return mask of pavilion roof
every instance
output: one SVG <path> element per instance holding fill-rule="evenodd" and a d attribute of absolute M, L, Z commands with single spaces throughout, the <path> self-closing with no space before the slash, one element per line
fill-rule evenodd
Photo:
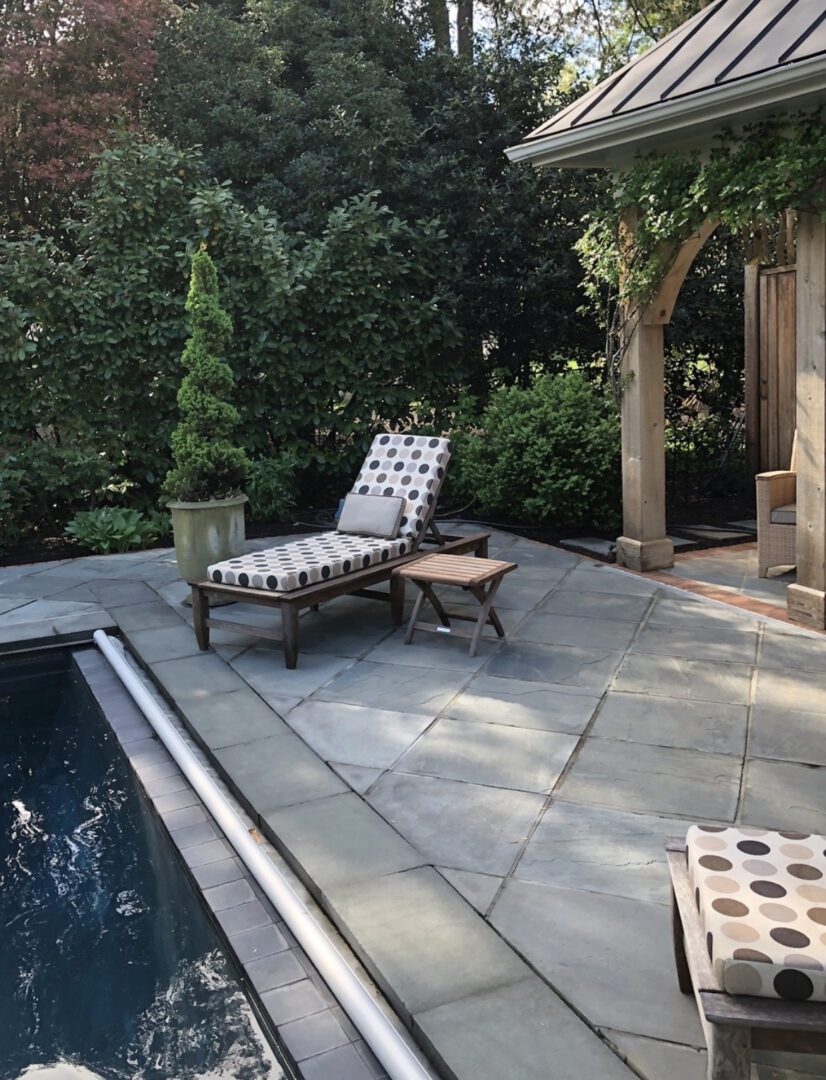
<path fill-rule="evenodd" d="M 826 101 L 826 2 L 822 0 L 713 0 L 707 7 L 630 63 L 538 127 L 522 143 L 507 150 L 512 160 L 531 160 L 536 164 L 613 166 L 642 148 L 668 144 L 701 145 L 723 127 L 746 123 L 772 113 L 802 109 Z"/>

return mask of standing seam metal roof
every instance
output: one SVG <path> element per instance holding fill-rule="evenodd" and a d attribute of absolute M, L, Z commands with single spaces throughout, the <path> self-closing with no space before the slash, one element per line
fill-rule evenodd
<path fill-rule="evenodd" d="M 527 140 L 542 138 L 648 108 L 737 81 L 747 79 L 826 54 L 826 0 L 716 0 L 640 56 L 533 131 Z"/>

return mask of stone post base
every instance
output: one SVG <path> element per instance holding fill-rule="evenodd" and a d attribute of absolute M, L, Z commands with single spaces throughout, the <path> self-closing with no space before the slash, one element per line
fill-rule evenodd
<path fill-rule="evenodd" d="M 820 630 L 826 629 L 826 593 L 795 583 L 787 586 L 787 612 L 790 619 L 795 622 L 807 627 Z"/>
<path fill-rule="evenodd" d="M 616 561 L 618 565 L 642 572 L 673 567 L 674 562 L 674 553 L 672 541 L 668 538 L 646 541 L 640 541 L 622 536 L 617 541 Z"/>

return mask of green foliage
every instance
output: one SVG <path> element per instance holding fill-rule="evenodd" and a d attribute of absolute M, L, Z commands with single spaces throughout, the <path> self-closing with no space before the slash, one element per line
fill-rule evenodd
<path fill-rule="evenodd" d="M 252 463 L 246 489 L 253 518 L 259 520 L 286 521 L 295 509 L 296 501 L 297 477 L 299 466 L 298 458 L 294 452 L 288 451 L 278 457 L 270 458 L 262 458 Z"/>
<path fill-rule="evenodd" d="M 22 442 L 7 452 L 0 463 L 0 545 L 8 546 L 41 530 L 48 530 L 61 527 L 75 509 L 89 506 L 103 496 L 112 475 L 111 465 L 102 455 L 76 447 L 66 447 L 38 438 L 28 442 Z"/>
<path fill-rule="evenodd" d="M 238 495 L 249 470 L 249 462 L 244 451 L 231 441 L 239 422 L 239 412 L 227 399 L 233 391 L 234 379 L 232 370 L 222 357 L 227 351 L 232 334 L 232 322 L 220 305 L 217 275 L 213 261 L 205 249 L 192 256 L 191 282 L 186 304 L 193 332 L 183 352 L 182 362 L 187 371 L 176 398 L 183 417 L 172 435 L 172 447 L 175 466 L 166 477 L 164 489 L 173 499 L 185 501 L 204 501 Z"/>
<path fill-rule="evenodd" d="M 479 394 L 486 395 L 500 368 L 523 380 L 532 366 L 545 363 L 549 336 L 561 351 L 586 358 L 601 347 L 598 329 L 578 311 L 584 298 L 577 287 L 581 273 L 573 247 L 595 184 L 588 173 L 511 166 L 502 151 L 520 140 L 563 100 L 553 95 L 563 56 L 547 23 L 521 3 L 497 4 L 494 19 L 479 18 L 473 62 L 433 49 L 428 22 L 410 15 L 418 6 L 391 4 L 384 0 L 257 0 L 242 18 L 211 5 L 194 6 L 172 25 L 162 46 L 153 112 L 155 126 L 181 146 L 201 145 L 211 174 L 231 183 L 238 197 L 250 210 L 264 205 L 292 227 L 319 236 L 337 206 L 363 192 L 376 191 L 393 216 L 414 232 L 430 221 L 428 268 L 435 293 L 455 295 L 454 320 L 461 337 L 455 355 Z"/>
<path fill-rule="evenodd" d="M 638 161 L 630 170 L 606 183 L 600 207 L 592 213 L 589 227 L 577 246 L 585 266 L 591 296 L 599 296 L 606 285 L 616 293 L 621 303 L 633 308 L 643 304 L 653 295 L 669 268 L 678 247 L 709 218 L 717 218 L 733 232 L 748 231 L 758 223 L 771 220 L 790 208 L 826 213 L 826 195 L 822 186 L 823 162 L 826 157 L 826 128 L 823 109 L 786 121 L 772 120 L 721 136 L 707 156 L 696 153 L 649 156 Z M 641 216 L 631 249 L 622 235 L 621 216 L 627 207 L 639 207 Z"/>
<path fill-rule="evenodd" d="M 593 526 L 611 529 L 617 522 L 620 503 L 620 451 L 619 420 L 613 401 L 580 373 L 573 371 L 564 374 L 540 376 L 529 388 L 510 387 L 497 390 L 481 417 L 478 430 L 457 438 L 455 455 L 460 466 L 463 493 L 476 499 L 480 510 L 510 518 L 564 527 Z"/>
<path fill-rule="evenodd" d="M 100 554 L 120 553 L 147 547 L 167 531 L 163 518 L 159 515 L 145 516 L 137 510 L 117 507 L 103 507 L 78 513 L 66 527 L 65 534 L 89 549 Z"/>

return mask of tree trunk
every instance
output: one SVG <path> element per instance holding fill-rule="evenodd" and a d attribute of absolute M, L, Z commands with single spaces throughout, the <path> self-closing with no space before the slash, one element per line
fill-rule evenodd
<path fill-rule="evenodd" d="M 457 7 L 457 33 L 458 55 L 469 60 L 473 60 L 473 25 L 474 19 L 473 0 L 459 0 Z"/>
<path fill-rule="evenodd" d="M 427 0 L 427 4 L 435 46 L 437 52 L 450 52 L 450 30 L 447 0 Z"/>

